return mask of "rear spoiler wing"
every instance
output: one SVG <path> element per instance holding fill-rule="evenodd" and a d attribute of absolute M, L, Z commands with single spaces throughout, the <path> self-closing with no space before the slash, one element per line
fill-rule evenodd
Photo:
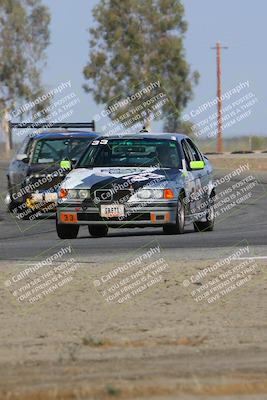
<path fill-rule="evenodd" d="M 28 123 L 22 123 L 24 122 L 18 123 L 13 123 L 9 121 L 9 129 L 11 130 L 14 128 L 20 129 L 27 128 L 33 129 L 48 128 L 46 129 L 55 128 L 66 128 L 64 129 L 73 128 L 89 128 L 93 130 L 91 131 L 95 131 L 95 121 L 93 120 L 92 122 L 78 123 L 54 123 L 50 122 L 46 123 L 34 123 L 36 122 Z"/>
<path fill-rule="evenodd" d="M 12 148 L 12 131 L 14 128 L 21 129 L 27 128 L 30 129 L 42 129 L 40 128 L 49 129 L 56 128 L 60 129 L 62 128 L 66 129 L 71 128 L 88 128 L 93 130 L 91 131 L 95 131 L 95 121 L 93 120 L 92 122 L 74 123 L 52 123 L 54 122 L 40 123 L 34 122 L 26 123 L 20 122 L 22 123 L 13 123 L 9 121 L 9 134 L 10 148 Z"/>

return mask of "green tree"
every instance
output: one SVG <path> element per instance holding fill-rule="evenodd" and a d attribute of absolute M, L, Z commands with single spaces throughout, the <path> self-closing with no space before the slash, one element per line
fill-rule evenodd
<path fill-rule="evenodd" d="M 108 105 L 112 98 L 126 98 L 134 92 L 134 88 L 145 87 L 148 82 L 152 82 L 158 79 L 170 99 L 162 108 L 162 113 L 158 118 L 164 118 L 164 128 L 174 133 L 181 125 L 180 115 L 192 96 L 192 87 L 198 80 L 199 76 L 198 72 L 190 73 L 190 67 L 185 58 L 185 53 L 183 43 L 187 25 L 184 19 L 184 8 L 180 0 L 100 0 L 99 4 L 93 9 L 93 15 L 97 25 L 90 30 L 91 37 L 89 61 L 84 69 L 84 75 L 87 81 L 83 88 L 88 92 L 92 93 L 96 102 Z M 109 115 L 113 119 L 118 117 L 117 113 L 113 113 Z M 138 101 L 130 106 L 136 106 Z"/>
<path fill-rule="evenodd" d="M 0 0 L 0 107 L 2 119 L 2 127 L 6 140 L 6 150 L 10 150 L 11 140 L 7 122 L 10 112 L 21 105 L 24 102 L 30 101 L 43 94 L 43 88 L 41 82 L 41 73 L 45 60 L 45 50 L 49 43 L 49 31 L 50 15 L 48 9 L 42 4 L 41 0 Z"/>
<path fill-rule="evenodd" d="M 197 132 L 195 127 L 193 123 L 189 121 L 185 121 L 181 122 L 178 122 L 178 124 L 176 124 L 176 126 L 175 130 L 179 130 L 178 131 L 187 135 L 193 138 L 195 138 L 196 132 Z M 171 128 L 166 127 L 166 131 L 167 130 L 172 132 Z"/>

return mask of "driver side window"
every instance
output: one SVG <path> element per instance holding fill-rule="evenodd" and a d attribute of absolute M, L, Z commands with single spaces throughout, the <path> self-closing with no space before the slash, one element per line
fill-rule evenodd
<path fill-rule="evenodd" d="M 186 140 L 187 146 L 188 146 L 193 158 L 192 162 L 193 161 L 201 161 L 203 160 L 202 156 L 200 152 L 195 145 L 190 139 L 188 139 Z"/>
<path fill-rule="evenodd" d="M 190 162 L 195 160 L 194 159 L 194 158 L 190 148 L 186 140 L 184 139 L 181 144 L 182 146 L 183 151 L 185 158 L 186 163 L 186 167 L 189 171 L 190 169 Z"/>

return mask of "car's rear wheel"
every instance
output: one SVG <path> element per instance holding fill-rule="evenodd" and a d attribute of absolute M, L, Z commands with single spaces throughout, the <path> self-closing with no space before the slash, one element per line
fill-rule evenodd
<path fill-rule="evenodd" d="M 164 234 L 180 234 L 184 233 L 185 221 L 185 209 L 184 200 L 183 196 L 179 196 L 177 207 L 176 224 L 168 224 L 163 226 L 163 230 Z"/>
<path fill-rule="evenodd" d="M 207 210 L 206 219 L 206 221 L 200 221 L 194 222 L 194 230 L 197 232 L 209 231 L 213 231 L 214 227 L 215 220 L 214 201 L 213 202 L 212 198 L 209 206 Z"/>
<path fill-rule="evenodd" d="M 57 234 L 60 239 L 76 239 L 79 231 L 79 225 L 75 225 L 61 224 L 56 220 L 56 228 Z"/>
<path fill-rule="evenodd" d="M 96 238 L 99 237 L 103 237 L 107 236 L 108 232 L 108 227 L 105 225 L 89 225 L 88 228 L 89 232 L 91 236 Z"/>

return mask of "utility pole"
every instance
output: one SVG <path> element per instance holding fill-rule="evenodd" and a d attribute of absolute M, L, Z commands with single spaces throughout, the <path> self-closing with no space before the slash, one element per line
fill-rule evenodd
<path fill-rule="evenodd" d="M 223 147 L 222 128 L 222 124 L 223 120 L 222 115 L 222 98 L 221 100 L 222 92 L 222 87 L 221 78 L 222 74 L 221 61 L 221 51 L 222 49 L 226 49 L 229 47 L 223 47 L 220 42 L 216 42 L 216 47 L 212 47 L 212 49 L 216 49 L 217 59 L 217 128 L 217 152 L 220 153 L 223 151 Z"/>

